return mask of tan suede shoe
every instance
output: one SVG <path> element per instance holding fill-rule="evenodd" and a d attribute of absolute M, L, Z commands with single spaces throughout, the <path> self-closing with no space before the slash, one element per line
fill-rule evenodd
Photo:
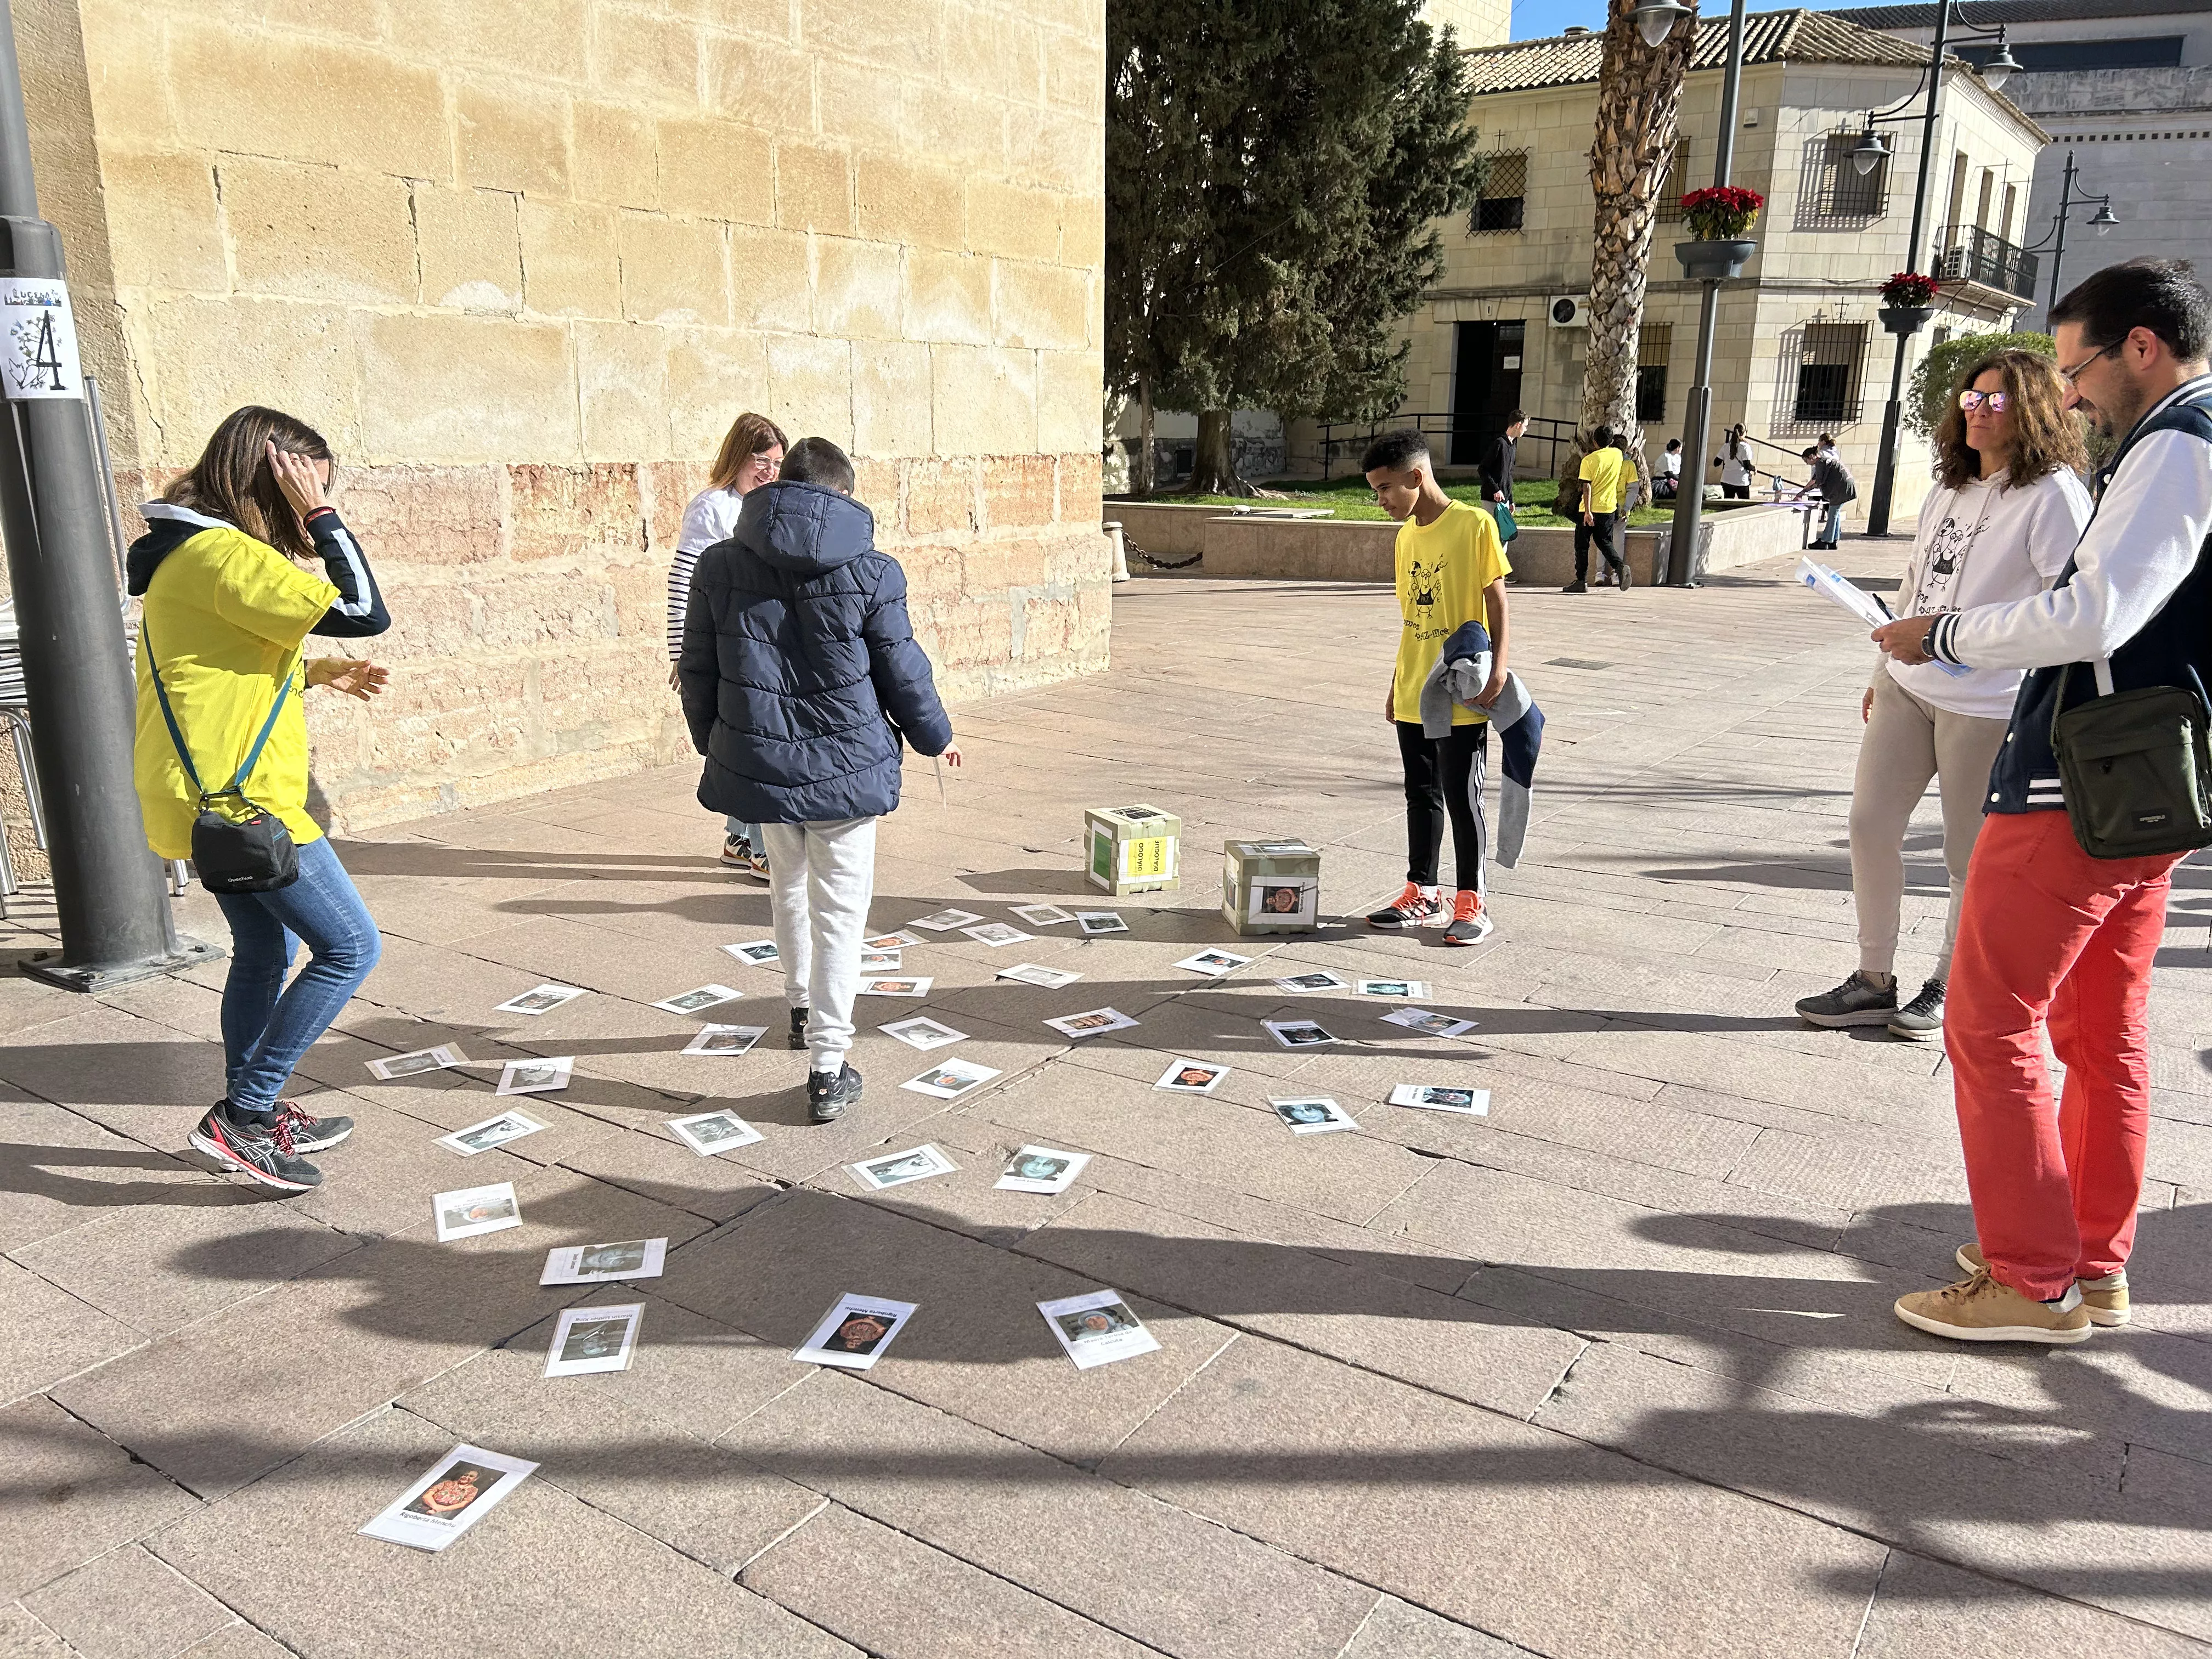
<path fill-rule="evenodd" d="M 1997 1282 L 1983 1268 L 1965 1280 L 1937 1291 L 1912 1293 L 1898 1299 L 1893 1310 L 1901 1321 L 1930 1334 L 1955 1340 L 1974 1341 L 2019 1341 L 2069 1346 L 2087 1340 L 2093 1332 L 2088 1313 L 2079 1291 L 2072 1288 L 2057 1306 L 2037 1301 Z"/>
<path fill-rule="evenodd" d="M 2107 1327 L 2127 1325 L 2132 1318 L 2125 1269 L 2105 1279 L 2076 1280 L 2093 1324 Z M 1954 1255 L 1959 1266 L 1969 1273 L 1981 1271 L 1987 1266 L 1977 1243 L 1961 1245 Z"/>

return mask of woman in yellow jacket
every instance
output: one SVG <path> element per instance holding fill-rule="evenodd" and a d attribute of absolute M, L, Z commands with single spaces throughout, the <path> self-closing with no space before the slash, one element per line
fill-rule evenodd
<path fill-rule="evenodd" d="M 152 529 L 129 550 L 128 591 L 143 597 L 134 774 L 150 844 L 163 859 L 188 858 L 204 790 L 218 792 L 234 774 L 245 799 L 282 822 L 297 848 L 298 878 L 270 890 L 215 894 L 232 932 L 233 952 L 221 1007 L 228 1092 L 190 1133 L 193 1147 L 279 1191 L 311 1190 L 322 1175 L 302 1154 L 333 1146 L 352 1131 L 348 1117 L 316 1118 L 278 1093 L 305 1051 L 329 1026 L 380 957 L 380 935 L 333 849 L 307 812 L 308 738 L 300 697 L 319 684 L 367 700 L 382 690 L 386 671 L 362 660 L 305 658 L 307 635 L 362 637 L 382 634 L 391 623 L 363 552 L 325 499 L 334 466 L 326 441 L 306 423 L 273 410 L 247 406 L 224 420 L 193 469 L 141 510 Z M 310 963 L 286 986 L 296 942 L 309 949 Z"/>

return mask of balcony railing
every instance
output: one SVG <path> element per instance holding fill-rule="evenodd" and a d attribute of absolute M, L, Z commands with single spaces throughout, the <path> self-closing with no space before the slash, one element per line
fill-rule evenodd
<path fill-rule="evenodd" d="M 1930 273 L 1943 282 L 1972 282 L 2029 301 L 2034 297 L 2039 258 L 1979 226 L 1945 226 L 1936 235 Z"/>

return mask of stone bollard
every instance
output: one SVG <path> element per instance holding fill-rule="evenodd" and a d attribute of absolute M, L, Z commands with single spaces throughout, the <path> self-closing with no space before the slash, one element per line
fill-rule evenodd
<path fill-rule="evenodd" d="M 1110 537 L 1113 550 L 1111 580 L 1117 583 L 1132 580 L 1128 568 L 1123 526 L 1119 521 L 1106 521 L 1101 527 Z"/>

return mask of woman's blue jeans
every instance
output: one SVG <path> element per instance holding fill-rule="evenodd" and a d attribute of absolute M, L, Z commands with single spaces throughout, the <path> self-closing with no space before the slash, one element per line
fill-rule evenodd
<path fill-rule="evenodd" d="M 266 892 L 215 896 L 232 931 L 233 953 L 221 1008 L 228 1100 L 236 1111 L 271 1111 L 295 1064 L 331 1024 L 380 957 L 381 936 L 326 836 L 298 848 L 299 877 L 290 886 Z M 310 951 L 310 963 L 287 988 L 285 981 L 297 944 L 303 940 Z"/>

